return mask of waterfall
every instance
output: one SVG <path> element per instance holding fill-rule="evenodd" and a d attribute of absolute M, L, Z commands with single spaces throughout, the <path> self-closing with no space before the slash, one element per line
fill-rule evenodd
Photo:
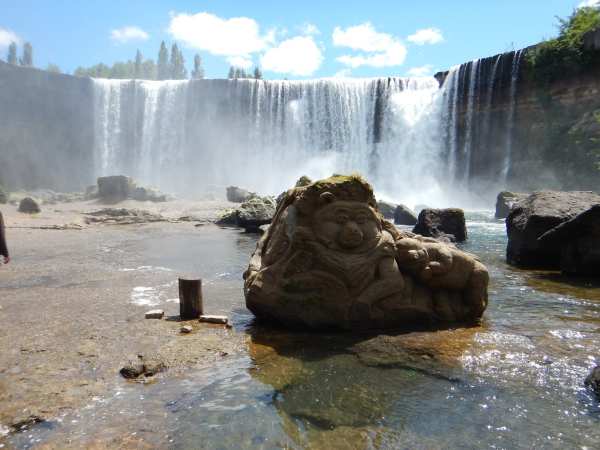
<path fill-rule="evenodd" d="M 337 173 L 361 173 L 373 182 L 381 197 L 413 204 L 421 202 L 444 203 L 443 174 L 445 170 L 441 157 L 445 151 L 442 126 L 443 101 L 437 80 L 431 78 L 325 79 L 308 81 L 218 80 L 168 81 L 94 80 L 95 104 L 95 149 L 97 175 L 123 173 L 170 192 L 187 194 L 213 190 L 220 194 L 226 185 L 233 184 L 260 192 L 276 194 L 289 187 L 301 174 L 317 178 Z"/>
<path fill-rule="evenodd" d="M 480 76 L 480 60 L 478 59 L 470 62 L 470 70 L 468 80 L 468 92 L 466 116 L 466 135 L 464 141 L 462 153 L 463 163 L 462 183 L 468 184 L 471 174 L 471 165 L 474 136 L 474 128 L 477 122 L 474 120 L 476 96 L 478 92 L 477 88 Z"/>
<path fill-rule="evenodd" d="M 513 53 L 509 93 L 509 106 L 508 117 L 506 123 L 506 137 L 505 154 L 502 169 L 502 179 L 505 185 L 506 185 L 511 163 L 515 113 L 516 103 L 516 93 L 520 67 L 520 63 L 523 52 L 523 50 L 519 50 Z"/>

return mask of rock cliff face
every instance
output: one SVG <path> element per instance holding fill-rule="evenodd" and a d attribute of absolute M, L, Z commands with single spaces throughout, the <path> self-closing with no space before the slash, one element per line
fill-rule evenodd
<path fill-rule="evenodd" d="M 559 78 L 549 83 L 541 83 L 535 79 L 528 64 L 526 54 L 531 48 L 469 62 L 452 71 L 437 74 L 436 78 L 447 88 L 449 97 L 450 139 L 455 139 L 449 149 L 465 156 L 459 158 L 456 170 L 474 185 L 490 185 L 499 181 L 505 188 L 518 191 L 530 191 L 538 189 L 597 190 L 600 177 L 600 66 L 600 50 L 591 63 L 580 75 Z M 594 34 L 589 37 L 589 45 L 593 45 L 598 36 Z"/>
<path fill-rule="evenodd" d="M 79 189 L 93 181 L 94 163 L 92 149 L 94 135 L 93 126 L 93 96 L 91 80 L 15 66 L 0 62 L 0 184 L 10 187 L 29 188 L 47 187 L 62 190 Z"/>

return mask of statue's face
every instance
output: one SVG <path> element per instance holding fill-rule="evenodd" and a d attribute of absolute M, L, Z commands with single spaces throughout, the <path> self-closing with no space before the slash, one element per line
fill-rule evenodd
<path fill-rule="evenodd" d="M 355 251 L 368 250 L 377 243 L 381 235 L 381 226 L 374 210 L 364 203 L 348 201 L 334 201 L 321 207 L 315 214 L 313 222 L 313 228 L 317 238 L 331 248 L 350 250 Z"/>

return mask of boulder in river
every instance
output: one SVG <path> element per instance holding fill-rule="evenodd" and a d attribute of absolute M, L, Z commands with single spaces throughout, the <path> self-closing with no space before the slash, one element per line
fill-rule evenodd
<path fill-rule="evenodd" d="M 20 202 L 18 207 L 18 211 L 22 213 L 26 213 L 31 214 L 38 213 L 41 211 L 40 207 L 36 201 L 33 198 L 29 197 L 24 197 Z"/>
<path fill-rule="evenodd" d="M 578 275 L 600 275 L 600 203 L 567 221 L 562 223 L 543 234 L 538 240 L 542 246 L 560 247 L 560 268 L 563 273 Z"/>
<path fill-rule="evenodd" d="M 401 204 L 396 206 L 393 217 L 395 224 L 402 225 L 408 225 L 412 226 L 417 224 L 417 217 L 414 212 L 404 205 Z"/>
<path fill-rule="evenodd" d="M 132 199 L 139 201 L 164 202 L 168 201 L 167 200 L 167 196 L 156 189 L 139 186 L 133 186 L 130 192 L 130 195 Z"/>
<path fill-rule="evenodd" d="M 259 226 L 263 225 L 270 224 L 275 213 L 276 204 L 274 199 L 270 197 L 254 197 L 243 203 L 237 210 L 237 225 L 247 230 L 245 231 L 260 232 Z"/>
<path fill-rule="evenodd" d="M 229 202 L 238 203 L 242 203 L 257 195 L 249 191 L 236 186 L 230 186 L 226 188 L 226 197 Z"/>
<path fill-rule="evenodd" d="M 521 200 L 511 211 L 506 220 L 506 225 L 508 237 L 507 252 L 507 263 L 523 267 L 534 268 L 560 268 L 561 250 L 561 245 L 552 245 L 538 239 L 546 232 L 571 219 L 589 209 L 596 204 L 600 204 L 600 195 L 592 192 L 573 191 L 569 192 L 553 191 L 539 191 L 533 193 Z"/>
<path fill-rule="evenodd" d="M 118 202 L 127 199 L 130 195 L 130 191 L 133 183 L 129 177 L 122 175 L 115 176 L 98 177 L 97 181 L 98 187 L 98 196 L 102 202 Z"/>
<path fill-rule="evenodd" d="M 257 317 L 293 326 L 352 329 L 387 328 L 400 327 L 409 328 L 478 320 L 487 306 L 488 271 L 476 258 L 450 245 L 399 230 L 379 215 L 371 186 L 359 176 L 338 175 L 290 190 L 278 207 L 272 224 L 259 241 L 244 276 L 246 305 Z"/>
<path fill-rule="evenodd" d="M 389 219 L 394 219 L 394 214 L 397 207 L 397 205 L 395 204 L 383 201 L 378 201 L 377 204 L 377 208 L 384 218 Z"/>
<path fill-rule="evenodd" d="M 444 209 L 423 209 L 419 214 L 417 223 L 413 229 L 413 233 L 428 237 L 439 238 L 447 238 L 451 241 L 462 242 L 467 239 L 467 232 L 465 218 L 463 210 L 458 208 L 448 208 Z"/>
<path fill-rule="evenodd" d="M 506 218 L 515 204 L 520 200 L 527 197 L 527 194 L 521 193 L 516 193 L 508 191 L 501 191 L 497 197 L 496 204 L 495 217 L 498 219 L 502 219 Z"/>

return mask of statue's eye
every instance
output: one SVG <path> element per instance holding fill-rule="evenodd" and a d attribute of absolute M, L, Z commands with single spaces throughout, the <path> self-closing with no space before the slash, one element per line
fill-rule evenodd
<path fill-rule="evenodd" d="M 366 223 L 368 219 L 367 216 L 363 215 L 360 215 L 355 218 L 356 223 L 361 224 L 362 224 Z"/>
<path fill-rule="evenodd" d="M 342 224 L 346 223 L 349 219 L 347 215 L 342 214 L 337 216 L 336 217 L 336 221 L 338 224 Z"/>

